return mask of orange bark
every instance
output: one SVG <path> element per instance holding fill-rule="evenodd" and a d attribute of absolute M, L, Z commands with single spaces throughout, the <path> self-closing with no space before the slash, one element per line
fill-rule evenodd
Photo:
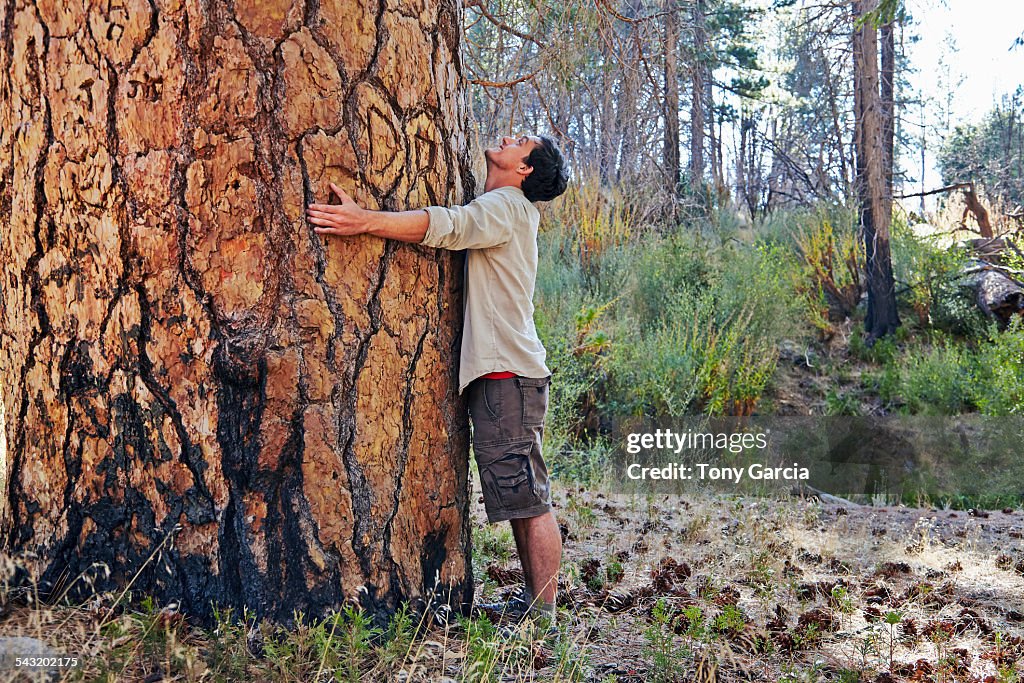
<path fill-rule="evenodd" d="M 36 550 L 30 569 L 45 593 L 104 561 L 116 586 L 141 571 L 133 587 L 208 619 L 212 600 L 286 622 L 295 610 L 316 615 L 352 597 L 380 615 L 440 588 L 453 603 L 469 599 L 467 426 L 455 388 L 462 266 L 454 254 L 367 238 L 321 239 L 304 220 L 305 203 L 326 200 L 330 181 L 370 207 L 400 208 L 462 201 L 472 190 L 464 122 L 464 84 L 457 55 L 461 8 L 448 0 L 417 0 L 378 14 L 378 3 L 326 0 L 311 7 L 289 0 L 218 5 L 216 13 L 190 0 L 126 0 L 124 10 L 80 1 L 7 2 L 0 14 L 0 221 L 4 227 L 0 375 L 1 449 L 0 543 L 5 551 Z"/>

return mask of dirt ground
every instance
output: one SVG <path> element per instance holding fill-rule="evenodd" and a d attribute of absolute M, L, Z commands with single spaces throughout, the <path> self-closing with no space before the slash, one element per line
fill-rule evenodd
<path fill-rule="evenodd" d="M 538 650 L 533 671 L 516 671 L 508 680 L 669 681 L 972 681 L 1002 683 L 1020 680 L 1024 665 L 1024 556 L 1021 511 L 957 511 L 829 505 L 802 499 L 772 500 L 710 496 L 639 498 L 562 488 L 555 491 L 556 510 L 565 540 L 560 605 L 580 676 L 568 676 L 564 656 L 556 661 L 550 644 Z M 518 578 L 514 553 L 506 562 L 490 561 L 477 596 L 484 601 L 507 594 Z M 482 510 L 476 510 L 474 524 L 485 525 Z"/>

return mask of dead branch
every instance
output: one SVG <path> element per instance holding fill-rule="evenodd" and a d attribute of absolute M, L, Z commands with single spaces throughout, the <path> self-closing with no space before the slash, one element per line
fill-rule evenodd
<path fill-rule="evenodd" d="M 597 0 L 597 6 L 604 9 L 608 14 L 625 23 L 632 24 L 641 24 L 663 16 L 667 13 L 667 10 L 636 18 L 631 18 L 624 15 L 614 9 L 608 0 Z"/>
<path fill-rule="evenodd" d="M 974 182 L 962 182 L 926 192 L 905 194 L 895 198 L 902 199 L 927 196 L 950 191 L 959 190 L 963 191 L 966 203 L 966 207 L 960 223 L 964 223 L 968 213 L 973 214 L 978 224 L 981 236 L 985 238 L 993 238 L 993 232 L 988 212 L 976 194 Z"/>
<path fill-rule="evenodd" d="M 539 67 L 531 73 L 516 79 L 507 81 L 495 81 L 480 79 L 471 79 L 469 82 L 474 85 L 479 85 L 484 87 L 497 88 L 510 88 L 521 83 L 528 81 L 534 78 L 539 74 L 543 67 Z"/>
<path fill-rule="evenodd" d="M 924 192 L 904 194 L 896 196 L 897 199 L 903 199 L 930 196 L 936 194 L 962 189 L 969 186 L 973 188 L 973 183 L 958 183 L 955 184 L 932 190 Z"/>

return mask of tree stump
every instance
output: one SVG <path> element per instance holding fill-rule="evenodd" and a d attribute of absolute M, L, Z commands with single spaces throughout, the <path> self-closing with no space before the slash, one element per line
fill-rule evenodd
<path fill-rule="evenodd" d="M 461 320 L 461 260 L 458 255 L 371 238 L 320 238 L 303 217 L 306 203 L 326 200 L 333 181 L 367 207 L 395 209 L 461 201 L 472 195 L 460 44 L 461 3 L 433 0 L 384 5 L 366 0 L 193 2 L 126 0 L 123 9 L 77 0 L 4 1 L 0 16 L 0 221 L 2 225 L 0 400 L 0 549 L 30 554 L 27 567 L 44 595 L 80 595 L 89 576 L 99 591 L 131 586 L 209 622 L 212 601 L 287 623 L 296 609 L 315 617 L 352 598 L 381 619 L 406 600 L 427 599 L 435 590 L 453 604 L 470 601 L 467 426 L 457 393 L 457 354 Z"/>

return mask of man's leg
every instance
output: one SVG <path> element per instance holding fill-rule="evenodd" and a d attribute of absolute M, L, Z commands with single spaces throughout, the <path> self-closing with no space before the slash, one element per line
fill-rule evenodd
<path fill-rule="evenodd" d="M 561 535 L 554 514 L 550 511 L 538 516 L 510 520 L 518 548 L 526 549 L 519 551 L 527 587 L 540 604 L 555 604 L 557 591 L 557 577 L 560 565 L 562 549 Z"/>
<path fill-rule="evenodd" d="M 524 578 L 524 583 L 527 594 L 531 600 L 535 594 L 533 585 L 530 574 L 529 553 L 529 549 L 526 536 L 525 525 L 519 523 L 523 520 L 512 519 L 509 520 L 514 538 L 517 552 L 522 567 Z"/>
<path fill-rule="evenodd" d="M 489 522 L 510 521 L 524 575 L 524 595 L 532 604 L 531 613 L 554 620 L 558 573 L 561 559 L 561 536 L 551 508 L 549 476 L 541 454 L 544 419 L 547 409 L 549 378 L 519 378 L 483 379 L 470 385 L 469 407 L 473 423 L 473 441 Z"/>

